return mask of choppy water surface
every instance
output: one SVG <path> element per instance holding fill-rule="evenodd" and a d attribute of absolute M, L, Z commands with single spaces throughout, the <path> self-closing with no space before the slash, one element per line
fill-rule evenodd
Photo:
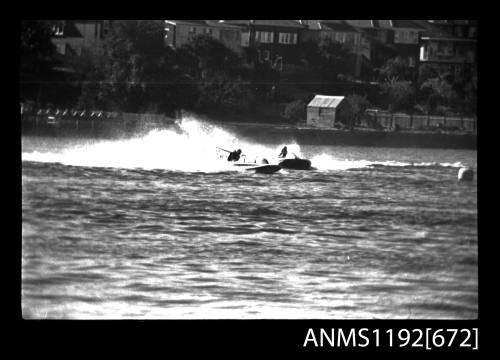
<path fill-rule="evenodd" d="M 214 146 L 241 147 L 245 152 L 268 156 L 279 153 L 282 143 L 271 146 L 238 143 L 238 139 L 220 129 L 207 129 L 194 122 L 186 122 L 184 132 L 155 131 L 141 138 L 103 141 L 29 137 L 22 138 L 22 305 L 24 318 L 427 318 L 469 319 L 477 317 L 477 182 L 457 182 L 458 168 L 463 165 L 476 166 L 476 151 L 339 147 L 301 147 L 291 144 L 288 149 L 313 160 L 314 171 L 283 170 L 273 175 L 254 174 L 231 166 L 215 157 Z"/>

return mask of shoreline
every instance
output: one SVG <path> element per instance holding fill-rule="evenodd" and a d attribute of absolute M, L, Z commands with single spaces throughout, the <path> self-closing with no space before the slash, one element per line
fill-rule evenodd
<path fill-rule="evenodd" d="M 201 118 L 200 121 L 221 127 L 235 134 L 243 139 L 268 144 L 295 143 L 302 145 L 361 146 L 369 147 L 422 148 L 477 149 L 477 135 L 471 132 L 445 131 L 441 130 L 431 131 L 402 130 L 398 131 L 379 130 L 358 128 L 349 130 L 316 128 L 301 124 L 259 123 L 215 121 Z M 176 119 L 164 117 L 153 121 L 150 116 L 145 115 L 132 118 L 122 118 L 110 120 L 76 119 L 66 119 L 50 117 L 22 117 L 22 135 L 63 136 L 85 136 L 101 138 L 128 137 L 146 133 L 154 129 L 173 129 L 177 128 Z"/>
<path fill-rule="evenodd" d="M 275 143 L 277 138 L 283 142 L 295 142 L 300 145 L 316 145 L 381 147 L 410 148 L 444 148 L 477 150 L 477 138 L 475 134 L 454 132 L 404 131 L 386 131 L 366 129 L 341 130 L 337 129 L 322 129 L 304 126 L 281 126 L 234 124 L 226 124 L 226 127 L 244 138 L 256 139 L 264 143 Z"/>

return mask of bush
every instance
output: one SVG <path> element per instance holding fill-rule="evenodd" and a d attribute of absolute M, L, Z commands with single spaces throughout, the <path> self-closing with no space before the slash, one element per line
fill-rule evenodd
<path fill-rule="evenodd" d="M 382 89 L 383 93 L 387 96 L 388 106 L 389 111 L 404 111 L 413 108 L 415 97 L 415 90 L 411 81 L 398 81 L 393 79 L 387 81 L 383 84 Z"/>
<path fill-rule="evenodd" d="M 293 121 L 300 121 L 305 119 L 306 115 L 306 104 L 301 100 L 295 100 L 295 101 L 288 103 L 285 107 L 283 115 L 286 119 Z"/>
<path fill-rule="evenodd" d="M 340 117 L 340 121 L 344 123 L 344 125 L 349 125 L 351 128 L 355 125 L 360 123 L 361 118 L 364 114 L 366 109 L 370 106 L 370 102 L 367 100 L 366 96 L 362 96 L 355 94 L 353 94 L 348 96 L 343 100 L 343 104 L 340 109 L 339 113 Z"/>

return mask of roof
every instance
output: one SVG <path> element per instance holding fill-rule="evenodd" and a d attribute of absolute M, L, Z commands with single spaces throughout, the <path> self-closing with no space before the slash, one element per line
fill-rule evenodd
<path fill-rule="evenodd" d="M 422 35 L 423 37 L 438 38 L 455 38 L 455 36 L 449 32 L 444 30 L 430 22 L 426 20 L 413 20 L 414 22 L 419 24 L 424 30 L 423 34 Z"/>
<path fill-rule="evenodd" d="M 355 27 L 366 28 L 374 28 L 374 24 L 373 20 L 346 20 L 347 23 Z"/>
<path fill-rule="evenodd" d="M 435 24 L 448 25 L 470 25 L 477 26 L 477 20 L 427 20 L 427 21 Z"/>
<path fill-rule="evenodd" d="M 82 38 L 83 36 L 76 26 L 76 24 L 72 21 L 65 21 L 64 24 L 63 34 L 55 37 L 62 38 Z"/>
<path fill-rule="evenodd" d="M 374 26 L 378 28 L 389 29 L 393 28 L 393 24 L 391 20 L 372 20 L 374 24 Z"/>
<path fill-rule="evenodd" d="M 247 26 L 251 25 L 255 26 L 286 27 L 291 28 L 302 29 L 307 26 L 301 24 L 297 21 L 291 20 L 224 20 L 225 24 L 226 23 L 237 25 L 243 25 Z"/>
<path fill-rule="evenodd" d="M 412 20 L 391 20 L 394 28 L 408 28 L 413 29 L 424 30 L 424 28 Z"/>
<path fill-rule="evenodd" d="M 352 32 L 358 32 L 358 30 L 354 27 L 343 20 L 321 20 L 321 24 L 325 27 L 335 31 Z"/>
<path fill-rule="evenodd" d="M 176 24 L 179 23 L 196 25 L 201 26 L 206 26 L 205 20 L 163 20 L 166 22 L 172 22 Z"/>
<path fill-rule="evenodd" d="M 225 28 L 236 29 L 241 29 L 241 26 L 236 25 L 227 23 L 223 20 L 205 20 L 205 21 L 208 26 L 215 27 Z"/>
<path fill-rule="evenodd" d="M 321 20 L 298 20 L 299 23 L 303 25 L 309 30 L 321 30 L 322 26 L 321 25 Z"/>
<path fill-rule="evenodd" d="M 385 29 L 406 28 L 423 30 L 424 28 L 412 20 L 346 20 L 347 23 L 355 27 L 364 28 L 376 28 Z"/>
<path fill-rule="evenodd" d="M 241 26 L 236 25 L 227 23 L 223 20 L 164 20 L 165 22 L 166 23 L 174 25 L 182 24 L 185 25 L 197 26 L 212 27 L 225 29 L 229 29 L 240 30 Z"/>
<path fill-rule="evenodd" d="M 320 95 L 316 95 L 307 106 L 315 107 L 330 108 L 336 108 L 344 98 L 344 96 L 332 96 Z"/>

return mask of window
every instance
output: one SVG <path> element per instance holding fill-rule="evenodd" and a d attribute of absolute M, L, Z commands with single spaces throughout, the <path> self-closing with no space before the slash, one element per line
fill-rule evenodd
<path fill-rule="evenodd" d="M 248 47 L 249 46 L 249 42 L 250 34 L 249 32 L 242 32 L 241 35 L 241 46 L 246 47 Z"/>
<path fill-rule="evenodd" d="M 413 66 L 414 68 L 416 64 L 415 59 L 414 57 L 410 56 L 409 58 L 408 56 L 408 61 L 409 67 L 413 68 Z"/>
<path fill-rule="evenodd" d="M 60 43 L 62 44 L 57 44 L 56 46 L 56 50 L 59 54 L 64 55 L 65 55 L 66 51 L 66 44 L 64 43 Z"/>
<path fill-rule="evenodd" d="M 256 33 L 255 38 L 256 42 L 267 43 L 273 43 L 274 39 L 274 33 L 272 32 L 256 31 Z"/>
<path fill-rule="evenodd" d="M 439 41 L 438 44 L 437 53 L 440 55 L 444 55 L 448 56 L 453 54 L 453 46 L 451 42 L 447 42 Z"/>
<path fill-rule="evenodd" d="M 345 43 L 346 41 L 346 33 L 342 32 L 336 32 L 335 35 L 335 41 L 342 43 Z"/>
<path fill-rule="evenodd" d="M 419 35 L 418 31 L 410 31 L 410 42 L 413 43 L 418 43 L 419 39 Z"/>
<path fill-rule="evenodd" d="M 382 30 L 379 30 L 377 33 L 377 39 L 383 43 L 386 43 L 387 41 L 387 35 L 386 31 Z"/>
<path fill-rule="evenodd" d="M 196 34 L 196 28 L 193 26 L 189 28 L 189 33 L 192 34 Z"/>
<path fill-rule="evenodd" d="M 296 44 L 297 42 L 297 34 L 293 33 L 279 33 L 279 43 L 284 44 Z"/>
<path fill-rule="evenodd" d="M 405 32 L 400 30 L 396 30 L 395 32 L 395 36 L 394 41 L 397 43 L 405 43 L 406 41 L 406 34 Z"/>
<path fill-rule="evenodd" d="M 64 22 L 62 21 L 57 21 L 55 25 L 54 25 L 52 29 L 54 34 L 54 35 L 58 36 L 62 36 L 64 33 Z"/>
<path fill-rule="evenodd" d="M 399 43 L 414 44 L 418 43 L 418 33 L 417 31 L 407 30 L 396 30 L 394 39 L 395 43 Z"/>
<path fill-rule="evenodd" d="M 361 45 L 361 41 L 360 36 L 359 34 L 354 34 L 354 43 L 356 46 L 360 46 Z"/>
<path fill-rule="evenodd" d="M 477 31 L 476 27 L 471 27 L 469 28 L 468 37 L 471 38 L 476 38 L 477 36 Z"/>
<path fill-rule="evenodd" d="M 206 27 L 205 32 L 207 35 L 212 35 L 212 33 L 213 33 L 211 28 L 207 28 Z"/>
<path fill-rule="evenodd" d="M 103 37 L 107 36 L 109 32 L 109 25 L 110 27 L 109 21 L 105 20 L 103 22 Z"/>

